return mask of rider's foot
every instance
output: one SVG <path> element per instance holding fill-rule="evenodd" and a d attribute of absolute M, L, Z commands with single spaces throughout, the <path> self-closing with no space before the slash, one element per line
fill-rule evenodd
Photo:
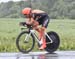
<path fill-rule="evenodd" d="M 41 47 L 38 49 L 42 50 L 46 48 L 46 43 L 45 38 L 43 41 L 41 38 L 42 43 Z"/>
<path fill-rule="evenodd" d="M 46 48 L 46 44 L 42 44 L 40 48 L 38 49 L 42 50 Z"/>

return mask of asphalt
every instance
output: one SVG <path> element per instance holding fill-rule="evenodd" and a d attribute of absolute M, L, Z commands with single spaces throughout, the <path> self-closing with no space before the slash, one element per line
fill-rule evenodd
<path fill-rule="evenodd" d="M 27 54 L 19 53 L 0 53 L 0 59 L 75 59 L 75 51 L 56 51 L 55 53 L 51 54 L 50 54 L 46 52 L 31 52 Z"/>

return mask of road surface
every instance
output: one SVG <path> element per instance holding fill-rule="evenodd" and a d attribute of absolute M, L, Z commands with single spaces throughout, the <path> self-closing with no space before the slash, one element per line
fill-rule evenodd
<path fill-rule="evenodd" d="M 0 53 L 0 59 L 75 59 L 75 51 L 56 51 L 55 53 L 51 54 L 50 54 L 46 52 L 31 52 L 27 54 L 19 53 Z"/>

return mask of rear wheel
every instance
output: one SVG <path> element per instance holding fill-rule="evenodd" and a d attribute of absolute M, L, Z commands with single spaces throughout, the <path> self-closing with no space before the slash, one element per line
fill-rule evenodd
<path fill-rule="evenodd" d="M 33 48 L 35 44 L 35 41 L 33 35 L 29 35 L 29 32 L 25 31 L 21 32 L 23 33 L 20 33 L 16 40 L 16 45 L 19 51 L 23 53 L 27 53 L 31 51 Z M 26 36 L 28 35 L 28 37 Z M 26 38 L 27 37 L 27 40 Z M 26 39 L 26 40 L 25 41 L 25 39 Z"/>
<path fill-rule="evenodd" d="M 53 43 L 51 43 L 45 44 L 48 46 L 44 49 L 50 53 L 52 53 L 58 49 L 60 42 L 60 40 L 58 34 L 55 32 L 52 31 L 47 33 L 49 36 L 53 41 Z M 50 42 L 49 38 L 46 36 L 46 42 Z"/>

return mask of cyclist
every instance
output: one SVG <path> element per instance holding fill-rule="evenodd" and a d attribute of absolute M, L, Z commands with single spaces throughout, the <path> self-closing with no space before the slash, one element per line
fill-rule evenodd
<path fill-rule="evenodd" d="M 22 11 L 22 14 L 26 16 L 26 18 L 28 18 L 26 22 L 26 24 L 31 25 L 33 26 L 33 30 L 34 29 L 39 33 L 39 37 L 40 41 L 42 41 L 41 47 L 38 49 L 42 49 L 46 48 L 46 41 L 45 34 L 44 33 L 48 25 L 49 21 L 49 17 L 47 13 L 44 12 L 46 11 L 38 10 L 39 9 L 32 10 L 31 8 L 27 7 L 28 8 L 24 8 Z M 42 25 L 40 28 L 39 25 Z"/>

